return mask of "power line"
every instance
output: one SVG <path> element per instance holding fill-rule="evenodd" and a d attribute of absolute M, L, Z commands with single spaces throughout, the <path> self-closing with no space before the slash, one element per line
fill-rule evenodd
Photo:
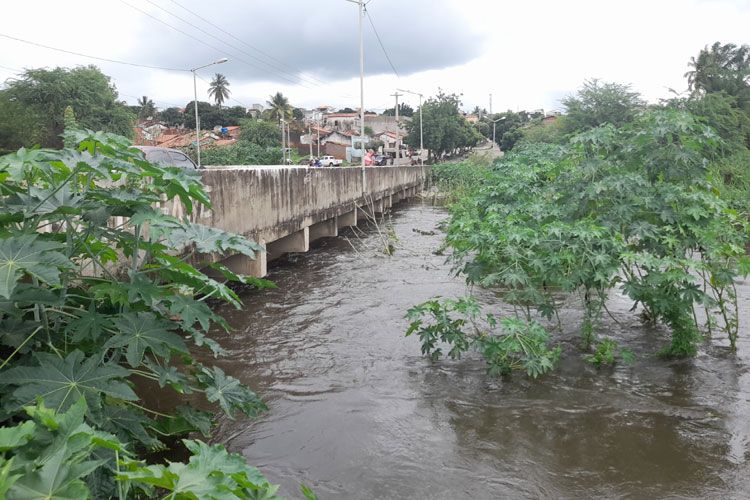
<path fill-rule="evenodd" d="M 13 68 L 5 66 L 0 65 L 0 69 L 1 68 L 8 70 L 13 71 L 17 73 L 21 73 L 25 70 L 23 70 L 17 68 Z"/>
<path fill-rule="evenodd" d="M 239 42 L 243 44 L 267 58 L 274 61 L 291 70 L 298 73 L 295 77 L 305 80 L 314 85 L 318 85 L 310 80 L 314 80 L 320 84 L 327 85 L 330 84 L 311 75 L 307 75 L 303 72 L 296 69 L 286 64 L 282 61 L 241 39 L 193 11 L 180 4 L 175 0 L 168 0 L 192 15 L 221 32 Z M 263 63 L 273 67 L 275 67 L 268 63 L 251 56 Z M 309 79 L 305 78 L 299 75 L 309 76 Z M 280 71 L 284 71 L 277 67 L 276 67 Z M 149 0 L 149 3 L 154 3 Z"/>
<path fill-rule="evenodd" d="M 370 23 L 378 41 L 381 47 L 388 62 L 397 78 L 400 78 L 386 50 L 378 33 L 376 29 L 373 21 L 369 12 L 369 10 L 365 9 L 365 13 Z"/>
<path fill-rule="evenodd" d="M 178 105 L 174 103 L 167 102 L 162 100 L 154 101 L 156 103 L 166 104 L 170 106 L 167 107 L 175 107 L 180 108 L 184 106 L 182 105 Z M 118 92 L 119 95 L 122 96 L 133 98 L 138 100 L 139 99 L 145 96 L 141 96 L 141 97 L 123 93 L 122 92 Z"/>
<path fill-rule="evenodd" d="M 119 0 L 124 4 L 141 13 L 146 16 L 151 18 L 156 21 L 206 46 L 221 53 L 227 51 L 224 49 L 218 48 L 164 21 L 137 7 L 123 0 Z M 266 72 L 269 71 L 242 59 L 234 54 L 233 58 L 247 65 Z M 299 85 L 299 83 L 277 74 L 277 76 L 295 85 Z"/>
<path fill-rule="evenodd" d="M 232 97 L 229 97 L 229 100 L 233 101 L 245 108 L 248 109 L 251 107 L 243 103 Z M 197 78 L 199 79 L 210 86 L 212 84 L 206 80 L 196 73 Z"/>
<path fill-rule="evenodd" d="M 112 63 L 144 68 L 171 71 L 189 72 L 190 70 L 186 69 L 161 67 L 121 61 L 84 54 L 53 47 L 38 43 L 25 40 L 0 33 L 0 36 L 20 42 L 40 47 L 47 49 L 87 58 L 104 61 Z"/>
<path fill-rule="evenodd" d="M 263 64 L 275 69 L 278 72 L 286 74 L 297 79 L 301 82 L 303 79 L 297 75 L 286 71 L 270 64 L 247 52 L 204 30 L 200 27 L 180 17 L 155 3 L 151 0 L 145 0 L 150 4 L 161 10 L 167 14 L 179 20 L 206 35 L 257 61 L 261 64 Z M 319 85 L 313 82 L 307 82 L 313 85 Z"/>

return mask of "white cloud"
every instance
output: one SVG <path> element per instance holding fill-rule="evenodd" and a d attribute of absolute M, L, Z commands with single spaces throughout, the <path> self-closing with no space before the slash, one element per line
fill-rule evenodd
<path fill-rule="evenodd" d="M 365 19 L 366 73 L 365 88 L 365 107 L 369 109 L 392 107 L 395 88 L 406 88 L 431 96 L 441 89 L 463 94 L 464 108 L 489 107 L 489 94 L 493 94 L 493 110 L 550 108 L 559 107 L 558 100 L 592 77 L 631 85 L 651 101 L 668 96 L 667 87 L 684 91 L 688 60 L 704 46 L 718 42 L 748 43 L 746 26 L 750 25 L 750 5 L 744 1 L 660 0 L 633 0 L 629 2 L 528 0 L 521 2 L 477 0 L 372 0 L 369 7 L 383 42 L 402 77 L 395 78 L 369 25 Z M 264 103 L 276 90 L 285 93 L 295 105 L 309 107 L 320 104 L 359 107 L 359 96 L 356 5 L 340 0 L 253 2 L 227 1 L 215 6 L 193 0 L 150 0 L 185 19 L 191 17 L 177 6 L 186 6 L 276 58 L 263 60 L 290 71 L 300 67 L 312 75 L 303 87 L 269 76 L 251 79 L 253 68 L 234 59 L 222 66 L 200 71 L 206 81 L 219 71 L 229 78 L 234 104 Z M 174 31 L 118 1 L 32 0 L 4 4 L 4 21 L 0 33 L 40 43 L 107 58 L 161 66 L 189 67 L 224 55 Z M 194 98 L 191 73 L 174 73 L 117 65 L 47 50 L 0 37 L 0 66 L 22 68 L 96 64 L 111 77 L 126 100 L 134 103 L 137 96 L 148 95 L 161 107 L 183 105 Z M 196 35 L 195 31 L 163 13 L 146 0 L 124 0 L 151 14 Z M 193 17 L 195 24 L 236 46 L 240 43 Z M 239 57 L 269 69 L 247 55 L 265 57 L 245 46 Z M 198 32 L 197 37 L 229 52 L 234 50 Z M 198 98 L 206 99 L 207 84 L 198 80 Z M 0 81 L 13 75 L 13 71 L 0 67 Z M 418 97 L 406 95 L 402 99 L 416 107 Z M 329 85 L 313 85 L 312 78 L 324 79 Z"/>

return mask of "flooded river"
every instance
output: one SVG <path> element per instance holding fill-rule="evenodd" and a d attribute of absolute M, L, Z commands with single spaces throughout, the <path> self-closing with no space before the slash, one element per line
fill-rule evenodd
<path fill-rule="evenodd" d="M 743 324 L 737 357 L 731 356 L 721 338 L 705 344 L 695 359 L 663 361 L 652 356 L 669 339 L 664 330 L 643 326 L 627 301 L 614 297 L 609 306 L 616 321 L 606 316 L 603 331 L 637 354 L 635 365 L 596 369 L 579 356 L 579 302 L 571 299 L 562 312 L 567 331 L 554 337 L 563 348 L 563 360 L 553 372 L 535 381 L 518 372 L 507 378 L 489 378 L 479 354 L 433 363 L 420 355 L 419 339 L 403 336 L 409 322 L 403 316 L 409 307 L 434 296 L 457 297 L 467 293 L 463 280 L 451 277 L 444 257 L 433 254 L 443 240 L 435 225 L 448 217 L 443 209 L 412 203 L 393 208 L 392 225 L 398 240 L 393 258 L 384 255 L 382 240 L 373 227 L 316 242 L 308 254 L 295 255 L 273 268 L 269 277 L 280 289 L 247 292 L 244 310 L 219 309 L 236 331 L 216 336 L 230 354 L 216 364 L 249 385 L 267 402 L 270 411 L 257 419 L 223 420 L 214 437 L 259 467 L 287 498 L 302 498 L 299 482 L 311 487 L 321 500 L 344 499 L 622 499 L 750 499 L 748 452 L 750 441 L 750 342 L 747 337 L 749 288 L 742 286 Z M 480 301 L 499 313 L 504 309 L 493 291 L 478 291 Z"/>

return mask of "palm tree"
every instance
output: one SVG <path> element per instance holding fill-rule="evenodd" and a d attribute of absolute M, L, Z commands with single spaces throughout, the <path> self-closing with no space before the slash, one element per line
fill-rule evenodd
<path fill-rule="evenodd" d="M 293 109 L 288 100 L 289 99 L 279 92 L 275 93 L 266 104 L 271 108 L 269 109 L 271 118 L 278 121 L 291 119 L 293 115 Z"/>
<path fill-rule="evenodd" d="M 685 73 L 688 80 L 689 89 L 696 93 L 708 93 L 724 91 L 730 95 L 737 96 L 741 91 L 746 90 L 750 71 L 750 47 L 746 45 L 738 46 L 732 43 L 724 45 L 716 41 L 710 49 L 706 46 L 699 54 L 697 58 L 692 57 L 688 65 L 693 69 Z"/>
<path fill-rule="evenodd" d="M 229 83 L 224 75 L 217 73 L 211 83 L 208 91 L 209 97 L 212 97 L 215 101 L 218 107 L 220 108 L 224 101 L 229 97 L 230 93 L 228 88 L 230 84 Z"/>
<path fill-rule="evenodd" d="M 140 108 L 138 114 L 140 118 L 147 118 L 154 115 L 156 111 L 155 105 L 153 101 L 146 96 L 141 97 L 143 98 L 137 99 L 137 103 Z"/>

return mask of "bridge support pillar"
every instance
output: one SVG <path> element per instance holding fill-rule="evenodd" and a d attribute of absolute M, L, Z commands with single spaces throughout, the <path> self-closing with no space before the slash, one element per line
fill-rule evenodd
<path fill-rule="evenodd" d="M 267 274 L 267 268 L 268 256 L 267 252 L 255 252 L 255 260 L 241 254 L 235 254 L 230 256 L 221 262 L 224 265 L 236 274 L 251 276 L 259 278 L 264 278 Z M 261 239 L 258 243 L 265 248 L 265 241 Z"/>
<path fill-rule="evenodd" d="M 309 240 L 312 241 L 324 237 L 334 237 L 338 236 L 338 227 L 336 217 L 314 224 L 309 227 Z"/>
<path fill-rule="evenodd" d="M 279 239 L 268 244 L 268 257 L 270 261 L 286 253 L 293 252 L 307 252 L 309 249 L 310 234 L 309 227 L 306 227 L 301 230 Z"/>
<path fill-rule="evenodd" d="M 357 208 L 351 211 L 337 216 L 336 219 L 337 228 L 352 226 L 356 226 L 358 221 L 357 220 Z"/>

